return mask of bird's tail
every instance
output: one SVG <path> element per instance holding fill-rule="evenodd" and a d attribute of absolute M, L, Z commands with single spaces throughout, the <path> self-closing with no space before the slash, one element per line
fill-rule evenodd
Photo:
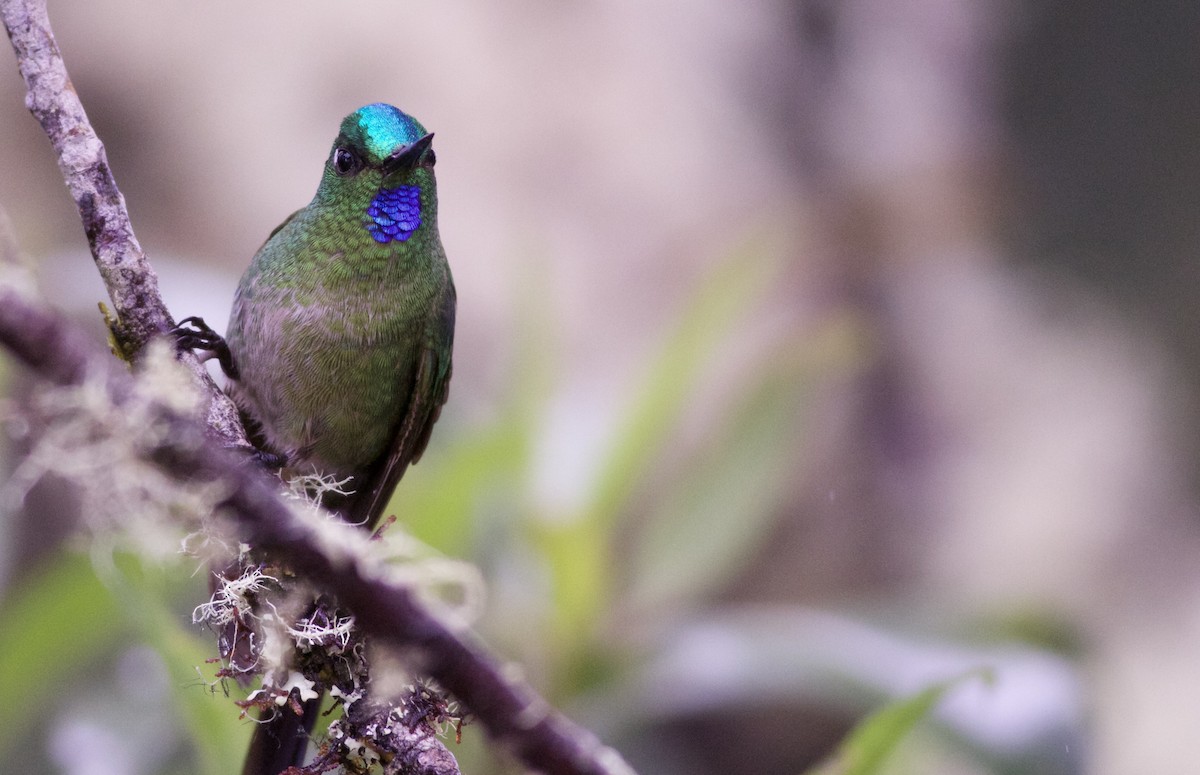
<path fill-rule="evenodd" d="M 270 720 L 257 724 L 252 739 L 241 775 L 277 775 L 290 767 L 303 765 L 311 735 L 320 711 L 322 696 L 303 702 L 303 714 L 297 715 L 286 708 L 278 710 Z"/>

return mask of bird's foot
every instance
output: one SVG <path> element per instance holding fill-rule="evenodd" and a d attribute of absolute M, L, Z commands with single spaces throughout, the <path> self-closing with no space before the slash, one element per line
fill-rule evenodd
<path fill-rule="evenodd" d="M 183 319 L 166 333 L 174 340 L 178 350 L 199 350 L 209 353 L 217 359 L 225 375 L 231 379 L 238 379 L 239 371 L 226 341 L 200 317 L 192 316 Z"/>
<path fill-rule="evenodd" d="M 262 467 L 269 470 L 278 470 L 283 468 L 287 463 L 287 456 L 258 449 L 249 455 L 253 461 Z"/>

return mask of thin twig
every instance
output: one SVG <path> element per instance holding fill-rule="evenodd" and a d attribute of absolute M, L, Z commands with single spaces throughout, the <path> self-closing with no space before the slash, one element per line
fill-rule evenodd
<path fill-rule="evenodd" d="M 96 264 L 112 297 L 113 304 L 134 345 L 144 345 L 152 336 L 174 325 L 158 293 L 157 278 L 133 233 L 124 202 L 109 167 L 103 144 L 91 127 L 53 37 L 44 3 L 16 1 L 2 3 L 4 23 L 17 56 L 18 68 L 27 86 L 26 106 L 40 123 L 56 152 L 63 177 L 78 208 Z"/>

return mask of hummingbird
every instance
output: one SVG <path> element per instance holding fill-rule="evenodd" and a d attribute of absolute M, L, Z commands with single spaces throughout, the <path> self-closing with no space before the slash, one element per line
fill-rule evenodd
<path fill-rule="evenodd" d="M 361 108 L 343 119 L 313 200 L 274 230 L 252 260 L 237 289 L 225 340 L 237 373 L 228 390 L 265 450 L 283 457 L 289 469 L 346 479 L 350 494 L 327 503 L 351 523 L 373 527 L 406 467 L 421 457 L 448 393 L 456 304 L 455 288 L 437 228 L 437 201 L 432 134 L 411 116 L 388 104 L 376 103 Z"/>
<path fill-rule="evenodd" d="M 438 231 L 433 138 L 417 120 L 392 105 L 375 102 L 344 117 L 331 148 L 314 199 L 275 229 L 252 259 L 237 289 L 224 341 L 198 318 L 186 318 L 173 332 L 182 345 L 212 350 L 229 379 L 228 389 L 262 455 L 292 472 L 322 474 L 343 483 L 344 493 L 327 493 L 323 504 L 351 523 L 373 529 L 404 471 L 422 455 L 449 389 L 456 304 L 455 288 Z M 302 764 L 318 703 L 308 702 L 302 718 L 284 709 L 257 727 L 244 772 L 248 775 L 275 775 L 289 766 Z"/>

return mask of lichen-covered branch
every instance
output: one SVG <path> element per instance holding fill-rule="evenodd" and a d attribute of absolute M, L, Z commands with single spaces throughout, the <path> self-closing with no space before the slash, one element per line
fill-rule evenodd
<path fill-rule="evenodd" d="M 114 340 L 124 356 L 133 361 L 149 341 L 174 325 L 160 295 L 157 278 L 133 232 L 124 201 L 109 166 L 103 144 L 92 127 L 70 79 L 48 19 L 45 3 L 41 0 L 0 0 L 0 15 L 17 57 L 18 68 L 27 88 L 26 105 L 43 128 L 56 153 L 63 178 L 78 209 L 94 260 L 113 304 L 116 320 L 111 325 Z M 215 385 L 204 368 L 191 354 L 183 358 L 205 396 L 209 429 L 229 447 L 250 447 L 233 405 Z"/>
<path fill-rule="evenodd" d="M 369 560 L 330 540 L 326 533 L 299 519 L 281 499 L 275 486 L 262 472 L 211 441 L 199 424 L 163 405 L 157 421 L 169 427 L 144 454 L 148 460 L 181 481 L 224 483 L 217 510 L 235 525 L 241 538 L 269 556 L 287 559 L 289 566 L 307 578 L 316 580 L 354 614 L 358 626 L 377 644 L 395 647 L 414 668 L 428 675 L 459 699 L 497 742 L 535 771 L 555 775 L 629 775 L 633 772 L 617 753 L 554 710 L 526 684 L 509 676 L 472 633 L 447 621 L 417 599 L 410 588 L 393 582 Z M 100 381 L 118 408 L 134 395 L 133 377 L 59 318 L 7 286 L 0 284 L 0 343 L 45 379 L 61 385 L 79 384 L 85 379 Z M 357 535 L 351 526 L 344 527 L 347 535 Z"/>

